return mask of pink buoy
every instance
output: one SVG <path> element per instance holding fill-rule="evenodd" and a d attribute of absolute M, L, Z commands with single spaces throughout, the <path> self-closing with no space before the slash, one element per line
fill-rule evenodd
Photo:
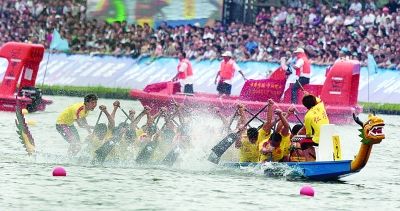
<path fill-rule="evenodd" d="M 66 171 L 63 167 L 59 166 L 57 168 L 56 166 L 53 170 L 53 176 L 66 176 Z"/>
<path fill-rule="evenodd" d="M 314 189 L 312 189 L 314 188 L 308 185 L 304 185 L 300 190 L 300 195 L 303 195 L 313 197 L 315 193 Z"/>

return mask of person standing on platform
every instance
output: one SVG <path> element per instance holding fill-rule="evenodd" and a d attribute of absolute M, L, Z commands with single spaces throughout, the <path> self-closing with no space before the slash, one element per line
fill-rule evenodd
<path fill-rule="evenodd" d="M 299 103 L 297 101 L 297 92 L 299 88 L 305 85 L 310 83 L 311 64 L 306 54 L 305 53 L 304 49 L 300 48 L 297 48 L 294 52 L 296 56 L 297 59 L 295 64 L 293 68 L 295 69 L 296 73 L 296 78 L 297 78 L 292 88 L 291 97 L 291 103 L 295 104 Z"/>
<path fill-rule="evenodd" d="M 220 96 L 224 94 L 228 96 L 231 94 L 232 84 L 232 80 L 236 71 L 238 71 L 242 76 L 244 80 L 247 80 L 245 76 L 238 65 L 237 64 L 232 58 L 232 54 L 230 51 L 226 51 L 226 52 L 222 54 L 223 59 L 221 62 L 220 69 L 217 74 L 215 79 L 215 83 L 216 85 L 218 81 L 217 90 Z"/>
<path fill-rule="evenodd" d="M 181 52 L 178 54 L 179 62 L 179 63 L 177 67 L 177 71 L 178 71 L 176 75 L 173 79 L 173 81 L 179 81 L 184 87 L 184 93 L 188 94 L 192 94 L 194 93 L 193 84 L 193 71 L 192 66 L 190 62 L 186 57 L 186 53 L 185 52 Z"/>

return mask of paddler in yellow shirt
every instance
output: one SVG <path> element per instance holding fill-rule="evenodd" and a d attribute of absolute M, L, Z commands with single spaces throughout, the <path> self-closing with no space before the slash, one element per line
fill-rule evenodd
<path fill-rule="evenodd" d="M 240 150 L 240 157 L 239 161 L 242 162 L 258 162 L 259 159 L 258 140 L 259 133 L 257 128 L 253 128 L 251 127 L 246 130 L 246 128 L 240 126 L 239 129 L 241 138 L 235 143 L 235 147 Z M 246 121 L 245 112 L 245 110 L 244 106 L 240 105 L 239 106 L 238 112 L 239 116 L 239 122 L 242 126 Z"/>
<path fill-rule="evenodd" d="M 290 139 L 289 124 L 286 117 L 280 109 L 275 109 L 275 113 L 279 118 L 278 124 L 276 128 L 270 136 L 269 138 L 262 141 L 259 146 L 260 152 L 260 162 L 274 162 L 287 161 L 288 159 L 290 146 L 291 144 Z"/>
<path fill-rule="evenodd" d="M 145 114 L 147 118 L 147 119 L 145 124 L 139 128 L 137 126 L 136 131 L 137 138 L 139 142 L 145 142 L 149 141 L 156 132 L 157 131 L 157 127 L 155 124 L 156 119 L 158 119 L 161 115 L 164 112 L 165 108 L 161 108 L 161 110 L 157 113 L 155 115 L 151 115 L 151 108 L 148 106 L 144 106 L 144 110 L 136 118 L 138 123 L 142 119 Z"/>
<path fill-rule="evenodd" d="M 283 149 L 283 153 L 284 157 L 283 156 L 283 161 L 289 161 L 290 159 L 290 153 L 292 142 L 291 144 L 291 139 L 293 135 L 289 123 L 287 119 L 295 113 L 295 108 L 293 105 L 289 107 L 287 112 L 281 112 L 279 109 L 274 112 L 279 116 L 278 112 L 279 113 L 282 113 L 282 117 L 278 117 L 281 119 L 278 121 L 277 128 L 277 132 L 278 130 L 282 137 L 281 148 Z M 297 133 L 299 129 L 293 132 Z"/>
<path fill-rule="evenodd" d="M 90 134 L 91 130 L 95 127 L 88 125 L 86 118 L 91 110 L 92 112 L 96 108 L 97 104 L 98 97 L 94 94 L 89 94 L 84 97 L 84 102 L 77 103 L 70 106 L 65 109 L 58 117 L 56 123 L 56 129 L 66 141 L 70 144 L 68 150 L 68 154 L 72 155 L 76 155 L 80 151 L 81 145 L 79 134 L 77 130 L 74 125 L 76 121 L 79 127 L 87 129 Z"/>
<path fill-rule="evenodd" d="M 258 139 L 257 141 L 259 145 L 259 150 L 261 150 L 262 146 L 263 143 L 270 138 L 271 132 L 271 130 L 273 126 L 272 119 L 274 107 L 274 101 L 271 99 L 270 98 L 267 102 L 268 106 L 266 114 L 266 118 L 265 122 L 258 132 L 259 132 Z"/>
<path fill-rule="evenodd" d="M 114 128 L 115 128 L 115 114 L 120 105 L 120 101 L 115 101 L 113 104 L 113 110 L 111 114 L 107 110 L 106 106 L 102 105 L 98 108 L 106 115 L 108 122 L 108 126 L 104 123 L 100 123 L 96 125 L 95 126 L 92 134 L 89 135 L 86 139 L 89 143 L 89 148 L 90 154 L 95 155 L 95 150 L 96 150 L 107 140 L 112 137 Z"/>

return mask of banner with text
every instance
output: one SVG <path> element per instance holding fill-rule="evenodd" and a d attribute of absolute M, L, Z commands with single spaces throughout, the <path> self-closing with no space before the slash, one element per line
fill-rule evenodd
<path fill-rule="evenodd" d="M 36 83 L 41 84 L 46 71 L 44 84 L 51 85 L 94 86 L 117 87 L 143 89 L 147 84 L 170 80 L 176 75 L 178 60 L 173 58 L 161 58 L 153 61 L 148 58 L 137 60 L 130 58 L 120 58 L 109 56 L 70 55 L 60 54 L 53 54 L 48 57 L 46 53 L 41 63 L 39 72 Z M 368 73 L 367 68 L 362 68 L 359 87 L 359 94 L 358 101 L 367 102 L 392 103 L 400 103 L 400 73 L 397 71 L 378 69 L 378 73 Z M 220 61 L 216 60 L 212 61 L 193 61 L 192 62 L 195 80 L 194 87 L 195 91 L 200 92 L 216 93 L 216 87 L 214 80 L 220 65 Z M 278 63 L 258 62 L 237 62 L 248 79 L 264 79 L 270 71 L 274 70 L 278 67 Z M 325 79 L 326 66 L 312 66 L 311 80 L 311 84 L 323 84 Z M 244 83 L 244 81 L 240 74 L 236 74 L 233 80 L 232 94 L 239 95 Z M 2 79 L 8 63 L 4 59 L 0 61 L 0 78 Z M 48 64 L 46 59 L 49 58 Z"/>

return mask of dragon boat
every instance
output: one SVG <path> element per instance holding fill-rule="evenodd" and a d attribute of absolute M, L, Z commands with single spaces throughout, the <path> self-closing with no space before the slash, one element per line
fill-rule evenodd
<path fill-rule="evenodd" d="M 353 115 L 354 120 L 361 126 L 360 132 L 361 144 L 358 153 L 353 160 L 341 160 L 341 153 L 339 136 L 337 136 L 332 124 L 326 125 L 321 128 L 321 135 L 320 142 L 317 153 L 317 161 L 311 162 L 270 162 L 262 164 L 258 163 L 224 162 L 217 164 L 223 168 L 231 168 L 238 169 L 250 167 L 250 168 L 261 167 L 264 171 L 265 175 L 279 177 L 293 176 L 304 178 L 310 180 L 315 180 L 324 181 L 335 180 L 361 171 L 367 164 L 373 145 L 381 143 L 385 136 L 383 129 L 385 124 L 383 119 L 377 116 L 369 114 L 367 122 L 361 122 L 359 118 Z M 22 143 L 29 155 L 35 154 L 35 142 L 26 122 L 21 109 L 17 104 L 16 117 L 17 132 Z M 226 137 L 229 139 L 229 135 Z M 289 175 L 287 173 L 289 169 Z"/>
<path fill-rule="evenodd" d="M 23 43 L 9 42 L 0 47 L 0 57 L 7 59 L 8 63 L 3 79 L 0 86 L 0 111 L 15 111 L 17 102 L 18 100 L 22 109 L 26 109 L 30 112 L 45 110 L 46 106 L 53 102 L 50 100 L 43 99 L 41 90 L 35 86 L 35 85 L 40 63 L 42 61 L 44 53 L 44 47 L 40 45 Z"/>
<path fill-rule="evenodd" d="M 367 121 L 363 123 L 359 118 L 354 115 L 353 117 L 357 124 L 361 126 L 360 132 L 361 144 L 357 154 L 353 160 L 341 160 L 341 152 L 339 136 L 334 131 L 332 123 L 321 128 L 321 135 L 320 144 L 317 150 L 317 161 L 307 162 L 269 162 L 262 164 L 258 163 L 240 162 L 222 162 L 218 165 L 228 168 L 242 169 L 243 168 L 261 168 L 267 176 L 276 176 L 299 177 L 311 180 L 317 180 L 322 181 L 335 180 L 358 172 L 365 167 L 368 161 L 373 145 L 381 143 L 381 142 L 385 137 L 383 130 L 385 124 L 383 119 L 377 116 L 370 114 Z"/>
<path fill-rule="evenodd" d="M 287 109 L 291 104 L 291 89 L 293 82 L 285 92 L 285 86 L 287 78 L 284 70 L 278 68 L 267 79 L 255 80 L 247 80 L 242 88 L 239 96 L 221 96 L 211 93 L 203 93 L 197 92 L 192 95 L 185 94 L 180 92 L 181 88 L 179 83 L 169 82 L 162 82 L 147 85 L 143 90 L 133 89 L 129 92 L 131 97 L 140 101 L 143 106 L 149 106 L 156 111 L 163 107 L 171 107 L 173 103 L 180 103 L 185 105 L 185 107 L 193 108 L 197 110 L 202 109 L 208 111 L 209 109 L 217 107 L 227 115 L 234 113 L 235 107 L 238 103 L 245 105 L 250 111 L 255 112 L 261 108 L 269 98 L 273 99 L 283 110 Z M 320 97 L 324 101 L 329 118 L 332 123 L 352 123 L 352 113 L 358 114 L 362 111 L 362 107 L 357 104 L 359 80 L 360 76 L 360 62 L 352 60 L 343 60 L 335 63 L 332 67 L 327 69 L 325 81 L 323 85 L 306 85 L 302 88 L 310 93 Z M 301 117 L 306 113 L 306 109 L 301 104 L 303 93 L 299 88 L 298 95 L 299 103 L 295 105 Z M 297 120 L 293 118 L 288 120 L 293 122 Z"/>

